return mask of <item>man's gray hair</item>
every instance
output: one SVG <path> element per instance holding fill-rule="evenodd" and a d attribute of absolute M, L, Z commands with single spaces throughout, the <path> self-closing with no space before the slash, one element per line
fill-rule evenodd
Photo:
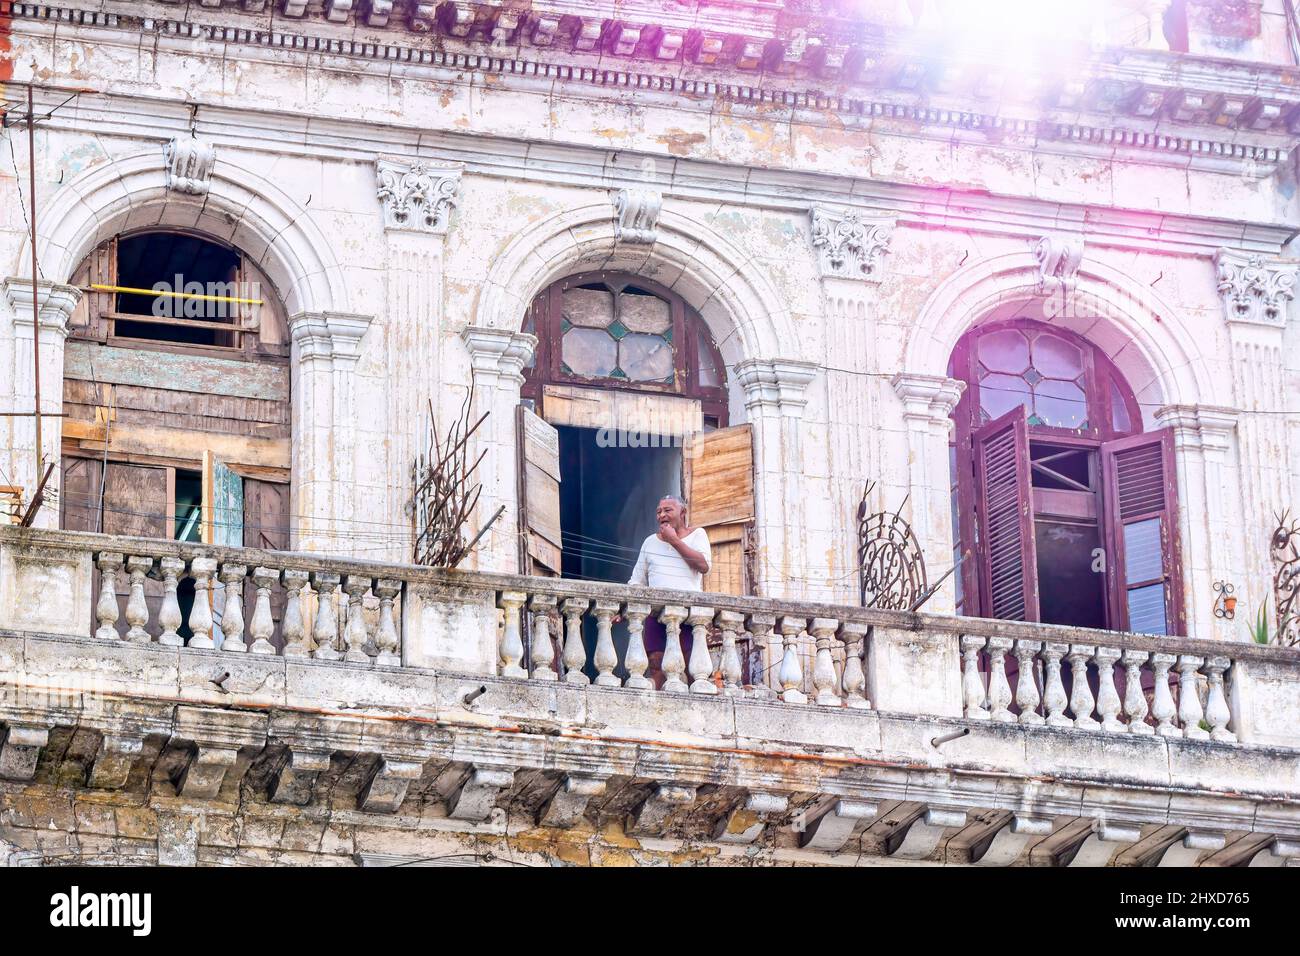
<path fill-rule="evenodd" d="M 660 501 L 667 500 L 673 501 L 679 504 L 684 511 L 688 509 L 687 501 L 681 496 L 674 494 L 668 494 L 661 496 Z"/>

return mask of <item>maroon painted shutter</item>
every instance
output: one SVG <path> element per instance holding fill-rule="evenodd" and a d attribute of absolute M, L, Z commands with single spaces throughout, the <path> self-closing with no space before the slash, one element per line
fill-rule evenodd
<path fill-rule="evenodd" d="M 1009 620 L 1039 621 L 1040 617 L 1037 577 L 1036 553 L 1030 485 L 1030 466 L 1026 412 L 1022 406 L 979 428 L 972 437 L 975 458 L 982 609 L 984 616 Z"/>
<path fill-rule="evenodd" d="M 1164 429 L 1101 444 L 1101 462 L 1104 481 L 1103 504 L 1106 537 L 1110 558 L 1106 568 L 1112 608 L 1111 621 L 1115 629 L 1153 634 L 1181 634 L 1186 631 L 1181 596 L 1181 555 L 1177 523 L 1177 498 L 1172 429 Z"/>

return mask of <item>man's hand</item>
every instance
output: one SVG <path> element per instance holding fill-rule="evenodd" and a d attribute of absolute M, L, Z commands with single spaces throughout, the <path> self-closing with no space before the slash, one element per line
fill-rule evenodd
<path fill-rule="evenodd" d="M 660 523 L 657 535 L 660 539 L 672 545 L 679 543 L 681 539 L 676 530 L 670 522 Z"/>

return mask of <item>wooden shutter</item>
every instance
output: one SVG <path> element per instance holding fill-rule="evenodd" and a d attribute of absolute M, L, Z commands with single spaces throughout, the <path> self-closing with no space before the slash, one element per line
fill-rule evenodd
<path fill-rule="evenodd" d="M 288 550 L 290 534 L 289 526 L 290 484 L 249 478 L 242 481 L 243 510 L 242 531 L 242 546 L 267 550 Z"/>
<path fill-rule="evenodd" d="M 976 475 L 976 500 L 981 576 L 982 613 L 988 617 L 1010 620 L 1038 621 L 1040 616 L 1026 412 L 1021 406 L 978 429 L 973 435 Z"/>
<path fill-rule="evenodd" d="M 109 292 L 90 292 L 84 298 L 87 310 L 88 333 L 102 343 L 110 330 L 107 316 L 116 311 L 117 293 Z M 115 237 L 100 245 L 92 254 L 89 279 L 91 285 L 114 286 L 118 284 L 118 241 Z"/>
<path fill-rule="evenodd" d="M 523 573 L 558 577 L 561 572 L 562 542 L 560 516 L 560 472 L 558 431 L 529 409 L 521 405 L 518 409 L 517 430 L 519 445 L 519 510 L 526 543 L 523 549 Z"/>
<path fill-rule="evenodd" d="M 226 464 L 210 454 L 204 455 L 203 495 L 203 541 L 208 543 L 238 547 L 244 546 L 244 517 L 245 507 L 244 480 Z"/>
<path fill-rule="evenodd" d="M 685 446 L 683 458 L 683 486 L 688 504 L 689 525 L 705 527 L 710 540 L 711 567 L 703 582 L 704 591 L 736 595 L 750 594 L 752 584 L 746 564 L 746 540 L 755 516 L 754 471 L 752 428 L 748 423 L 723 429 L 697 433 Z"/>
<path fill-rule="evenodd" d="M 103 468 L 101 460 L 97 459 L 63 456 L 62 461 L 62 478 L 60 488 L 60 526 L 63 530 L 97 532 L 101 530 L 99 505 Z"/>
<path fill-rule="evenodd" d="M 1155 634 L 1184 634 L 1185 620 L 1181 597 L 1181 554 L 1177 523 L 1177 496 L 1172 430 L 1168 428 L 1104 443 L 1101 447 L 1101 462 L 1104 484 L 1103 497 L 1104 531 L 1108 545 L 1107 580 L 1111 603 L 1111 620 L 1113 628 Z"/>

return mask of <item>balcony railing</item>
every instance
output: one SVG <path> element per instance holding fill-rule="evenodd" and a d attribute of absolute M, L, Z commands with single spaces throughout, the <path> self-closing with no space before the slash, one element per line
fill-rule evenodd
<path fill-rule="evenodd" d="M 872 709 L 1115 734 L 1177 736 L 1220 743 L 1300 744 L 1300 703 L 1290 691 L 1300 679 L 1300 653 L 1277 648 L 978 619 L 931 616 L 789 601 L 645 589 L 612 584 L 428 569 L 320 556 L 77 533 L 0 528 L 0 629 L 66 635 L 106 644 L 154 645 L 219 655 L 272 655 L 374 668 L 418 667 L 649 693 L 746 698 L 814 707 Z M 663 623 L 667 638 L 659 673 L 650 675 L 642 629 L 651 616 Z M 683 653 L 683 634 L 692 636 L 690 655 Z"/>

